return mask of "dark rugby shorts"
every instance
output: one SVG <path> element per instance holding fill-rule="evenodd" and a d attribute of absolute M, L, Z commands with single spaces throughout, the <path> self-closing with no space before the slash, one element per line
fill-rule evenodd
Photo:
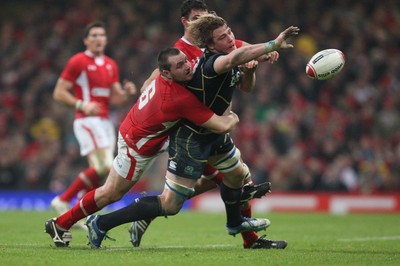
<path fill-rule="evenodd" d="M 178 176 L 193 179 L 199 179 L 203 173 L 204 168 L 208 160 L 209 156 L 228 153 L 234 146 L 229 134 L 219 135 L 211 133 L 207 134 L 198 134 L 185 126 L 181 126 L 170 135 L 169 146 L 168 171 Z"/>

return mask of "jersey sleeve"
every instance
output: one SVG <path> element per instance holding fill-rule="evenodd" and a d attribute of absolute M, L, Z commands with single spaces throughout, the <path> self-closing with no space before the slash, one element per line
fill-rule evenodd
<path fill-rule="evenodd" d="M 181 117 L 197 125 L 201 125 L 209 120 L 215 113 L 202 103 L 190 92 L 186 88 L 182 88 L 174 99 L 177 110 Z"/>
<path fill-rule="evenodd" d="M 81 72 L 81 66 L 80 61 L 79 61 L 77 56 L 73 56 L 73 57 L 69 59 L 62 72 L 60 76 L 62 78 L 71 82 L 75 82 Z"/>
<path fill-rule="evenodd" d="M 214 63 L 215 61 L 218 57 L 224 55 L 220 53 L 217 54 L 214 54 L 207 58 L 205 62 L 204 61 L 203 70 L 203 75 L 210 77 L 218 75 L 215 71 L 214 68 Z"/>
<path fill-rule="evenodd" d="M 236 47 L 239 48 L 243 46 L 243 41 L 241 40 L 235 40 Z"/>

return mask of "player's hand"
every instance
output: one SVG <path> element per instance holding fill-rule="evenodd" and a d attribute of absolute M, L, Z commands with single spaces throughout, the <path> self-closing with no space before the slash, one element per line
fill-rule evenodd
<path fill-rule="evenodd" d="M 96 102 L 87 102 L 89 103 L 84 103 L 83 108 L 82 106 L 82 111 L 87 115 L 96 115 L 100 113 L 101 107 L 100 109 L 100 104 Z"/>
<path fill-rule="evenodd" d="M 252 60 L 240 66 L 240 70 L 244 73 L 242 74 L 253 74 L 257 68 L 258 66 L 258 61 L 256 60 Z"/>
<path fill-rule="evenodd" d="M 290 27 L 286 29 L 278 35 L 278 37 L 274 40 L 276 45 L 277 49 L 282 48 L 280 49 L 293 48 L 293 45 L 291 44 L 286 43 L 286 40 L 291 37 L 294 36 L 298 35 L 300 30 L 298 27 L 294 26 L 290 26 Z"/>
<path fill-rule="evenodd" d="M 271 64 L 275 63 L 279 58 L 279 53 L 277 51 L 273 51 L 269 53 L 261 56 L 258 58 L 256 60 L 261 63 L 262 62 L 267 62 Z"/>
<path fill-rule="evenodd" d="M 137 93 L 137 89 L 136 85 L 132 82 L 127 80 L 124 80 L 123 83 L 123 87 L 126 92 L 127 95 L 135 95 Z"/>
<path fill-rule="evenodd" d="M 270 63 L 271 64 L 275 63 L 279 58 L 279 53 L 276 51 L 275 51 L 268 53 L 266 56 L 266 61 Z"/>

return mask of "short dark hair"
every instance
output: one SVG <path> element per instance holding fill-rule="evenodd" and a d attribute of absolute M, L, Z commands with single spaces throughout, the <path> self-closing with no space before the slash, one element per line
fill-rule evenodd
<path fill-rule="evenodd" d="M 92 28 L 101 28 L 106 29 L 105 26 L 105 24 L 101 21 L 95 21 L 90 23 L 84 28 L 83 37 L 84 38 L 88 37 L 89 33 Z"/>
<path fill-rule="evenodd" d="M 159 53 L 158 58 L 158 63 L 159 71 L 162 72 L 163 70 L 167 70 L 170 71 L 171 66 L 169 62 L 168 61 L 169 57 L 179 55 L 181 51 L 179 49 L 171 47 L 164 49 Z"/>
<path fill-rule="evenodd" d="M 188 16 L 192 10 L 208 10 L 206 3 L 202 0 L 186 0 L 182 3 L 181 8 L 181 17 L 189 18 L 188 17 Z"/>

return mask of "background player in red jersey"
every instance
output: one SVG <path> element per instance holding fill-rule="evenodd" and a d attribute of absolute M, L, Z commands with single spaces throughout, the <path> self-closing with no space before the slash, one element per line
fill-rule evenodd
<path fill-rule="evenodd" d="M 194 44 L 194 38 L 187 29 L 189 22 L 195 20 L 202 15 L 208 13 L 208 8 L 204 1 L 200 0 L 187 0 L 182 3 L 181 10 L 181 20 L 184 30 L 184 34 L 174 45 L 174 47 L 178 48 L 187 55 L 188 59 L 192 64 L 195 67 L 204 51 Z M 248 200 L 255 197 L 259 198 L 266 194 L 269 190 L 269 183 L 260 184 L 259 186 L 255 187 L 251 179 L 250 171 L 248 171 L 248 176 L 246 180 L 245 192 L 242 197 L 243 201 L 241 212 L 243 216 L 248 217 L 252 216 L 251 206 Z M 195 189 L 195 193 L 193 197 L 215 188 L 223 181 L 223 175 L 213 167 L 207 164 L 203 173 L 203 178 L 198 179 Z M 153 219 L 147 219 L 133 222 L 130 228 L 130 235 L 131 241 L 134 247 L 139 247 L 143 235 Z M 242 232 L 243 244 L 245 248 L 251 248 L 253 247 L 262 248 L 263 239 L 258 236 L 256 232 Z M 272 52 L 262 56 L 257 60 L 262 61 L 268 61 L 272 63 L 276 62 L 279 58 L 279 54 L 276 50 Z M 240 40 L 235 40 L 236 47 L 239 48 L 250 44 Z M 157 68 L 145 83 L 146 85 L 153 80 L 158 73 Z M 256 191 L 253 195 L 249 194 L 249 193 Z M 246 168 L 248 167 L 244 164 Z"/>
<path fill-rule="evenodd" d="M 73 224 L 85 217 L 120 199 L 132 188 L 159 153 L 164 151 L 169 133 L 178 124 L 180 119 L 185 119 L 207 128 L 216 133 L 221 134 L 231 131 L 239 120 L 236 114 L 232 113 L 222 116 L 218 116 L 205 106 L 191 93 L 185 88 L 175 82 L 184 83 L 193 77 L 192 67 L 187 58 L 178 48 L 168 48 L 160 53 L 158 61 L 161 75 L 151 82 L 130 111 L 120 126 L 120 133 L 118 139 L 118 154 L 115 158 L 110 172 L 104 185 L 87 193 L 73 208 L 55 219 L 49 219 L 45 224 L 45 232 L 49 234 L 57 247 L 63 247 L 68 246 L 71 239 L 71 233 L 68 231 Z"/>
<path fill-rule="evenodd" d="M 123 89 L 119 80 L 119 70 L 115 61 L 104 54 L 107 41 L 105 25 L 101 22 L 93 22 L 85 27 L 83 39 L 86 50 L 77 54 L 70 58 L 58 80 L 53 95 L 55 100 L 76 109 L 74 124 L 74 132 L 80 146 L 80 152 L 82 156 L 87 156 L 89 167 L 79 173 L 77 178 L 63 193 L 52 200 L 51 207 L 60 214 L 66 212 L 70 207 L 70 201 L 80 192 L 84 193 L 98 187 L 110 169 L 113 161 L 116 138 L 116 130 L 109 117 L 110 104 L 119 105 L 126 102 L 129 96 L 136 93 L 136 86 L 131 82 L 125 82 Z M 83 226 L 83 222 L 76 224 Z"/>

